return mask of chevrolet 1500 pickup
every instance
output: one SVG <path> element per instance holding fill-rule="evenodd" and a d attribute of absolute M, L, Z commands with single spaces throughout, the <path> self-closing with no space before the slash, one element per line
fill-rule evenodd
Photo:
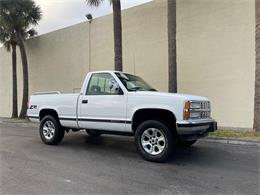
<path fill-rule="evenodd" d="M 168 159 L 174 150 L 176 145 L 190 146 L 198 139 L 217 129 L 217 124 L 211 117 L 210 100 L 204 97 L 182 94 L 158 92 L 144 81 L 142 78 L 133 75 L 115 71 L 100 71 L 88 73 L 79 94 L 62 94 L 59 92 L 46 92 L 36 93 L 30 97 L 28 104 L 27 117 L 34 122 L 40 122 L 39 134 L 41 139 L 45 144 L 54 145 L 61 142 L 65 133 L 70 130 L 75 131 L 85 129 L 89 136 L 99 136 L 102 134 L 108 134 L 131 135 L 135 136 L 135 143 L 137 150 L 144 159 L 151 161 L 162 162 Z"/>

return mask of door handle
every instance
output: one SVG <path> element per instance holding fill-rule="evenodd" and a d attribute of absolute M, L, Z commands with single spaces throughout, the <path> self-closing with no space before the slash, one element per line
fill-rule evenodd
<path fill-rule="evenodd" d="M 82 100 L 82 104 L 87 104 L 88 102 L 88 100 Z"/>

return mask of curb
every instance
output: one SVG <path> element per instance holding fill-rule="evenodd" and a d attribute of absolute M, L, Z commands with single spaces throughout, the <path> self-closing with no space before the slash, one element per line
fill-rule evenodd
<path fill-rule="evenodd" d="M 17 122 L 13 121 L 3 120 L 0 119 L 0 125 L 7 125 L 16 126 L 29 127 L 33 127 L 37 126 L 37 123 L 28 122 L 24 123 L 26 122 Z"/>
<path fill-rule="evenodd" d="M 225 138 L 216 138 L 209 137 L 200 139 L 201 141 L 210 142 L 221 143 L 225 144 L 242 145 L 253 145 L 260 146 L 260 141 L 256 140 L 245 140 Z"/>

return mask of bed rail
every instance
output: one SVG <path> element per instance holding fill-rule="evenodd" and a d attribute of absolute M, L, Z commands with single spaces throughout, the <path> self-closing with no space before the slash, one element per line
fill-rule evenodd
<path fill-rule="evenodd" d="M 44 95 L 57 94 L 61 94 L 61 92 L 59 91 L 48 91 L 46 92 L 36 92 L 32 94 L 35 95 Z"/>

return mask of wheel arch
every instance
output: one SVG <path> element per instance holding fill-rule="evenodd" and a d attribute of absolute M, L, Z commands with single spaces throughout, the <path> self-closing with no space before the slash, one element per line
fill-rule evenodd
<path fill-rule="evenodd" d="M 58 120 L 56 121 L 59 121 L 59 116 L 57 111 L 53 108 L 44 108 L 40 110 L 39 115 L 39 120 L 41 121 L 45 116 L 50 115 L 54 117 L 54 118 Z"/>
<path fill-rule="evenodd" d="M 132 119 L 132 130 L 135 132 L 139 125 L 143 122 L 147 120 L 157 120 L 165 122 L 168 126 L 172 128 L 175 133 L 176 133 L 176 118 L 175 114 L 171 111 L 166 109 L 156 108 L 140 108 L 134 112 Z"/>

